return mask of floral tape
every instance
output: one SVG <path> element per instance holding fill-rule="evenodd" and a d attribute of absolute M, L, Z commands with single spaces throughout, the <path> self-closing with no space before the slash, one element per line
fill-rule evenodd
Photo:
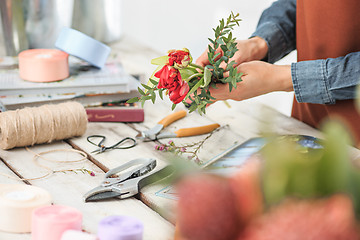
<path fill-rule="evenodd" d="M 19 74 L 21 78 L 28 81 L 37 82 L 49 82 L 61 80 L 66 79 L 69 75 L 68 54 L 62 51 L 54 49 L 32 49 L 23 51 L 18 55 L 19 63 Z"/>
<path fill-rule="evenodd" d="M 79 58 L 86 61 L 92 65 L 96 67 L 101 68 L 105 65 L 107 57 L 110 55 L 111 48 L 104 44 L 76 30 L 70 28 L 64 27 L 60 33 L 55 43 L 55 47 L 68 53 L 69 54 Z"/>
<path fill-rule="evenodd" d="M 70 230 L 76 230 L 81 231 L 82 227 L 82 213 L 76 209 L 71 207 L 58 205 L 51 205 L 38 208 L 33 211 L 32 218 L 32 240 L 59 240 L 62 236 L 65 231 Z"/>
<path fill-rule="evenodd" d="M 98 236 L 99 240 L 142 240 L 143 232 L 144 227 L 142 222 L 135 218 L 128 216 L 110 216 L 101 220 L 98 226 Z"/>
<path fill-rule="evenodd" d="M 31 231 L 31 215 L 34 210 L 39 207 L 46 205 L 50 205 L 52 201 L 50 194 L 46 191 L 38 187 L 21 184 L 0 184 L 0 230 L 13 233 L 27 233 Z"/>

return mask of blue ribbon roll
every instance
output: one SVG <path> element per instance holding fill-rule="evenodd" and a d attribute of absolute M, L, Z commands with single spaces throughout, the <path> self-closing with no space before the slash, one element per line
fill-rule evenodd
<path fill-rule="evenodd" d="M 88 36 L 83 33 L 76 30 L 70 28 L 64 27 L 61 31 L 55 43 L 55 47 L 71 55 L 79 58 L 87 62 L 96 67 L 100 68 L 104 67 L 104 66 L 109 55 L 111 50 L 111 48 L 104 44 Z"/>

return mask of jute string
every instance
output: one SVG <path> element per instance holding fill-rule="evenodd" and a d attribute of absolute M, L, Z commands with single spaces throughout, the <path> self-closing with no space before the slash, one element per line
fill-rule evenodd
<path fill-rule="evenodd" d="M 3 149 L 10 149 L 16 147 L 31 146 L 35 144 L 48 143 L 57 140 L 61 140 L 83 135 L 85 133 L 87 126 L 87 115 L 83 106 L 77 102 L 67 102 L 54 105 L 49 104 L 38 107 L 20 109 L 13 111 L 8 111 L 0 113 L 0 147 Z"/>
<path fill-rule="evenodd" d="M 27 178 L 14 177 L 14 176 L 4 173 L 0 172 L 0 175 L 10 178 L 10 179 L 23 181 L 28 180 L 28 181 L 33 180 L 37 180 L 42 179 L 51 175 L 58 172 L 66 172 L 70 171 L 74 172 L 79 171 L 84 171 L 91 172 L 88 170 L 83 168 L 81 169 L 67 169 L 55 170 L 45 165 L 40 163 L 37 158 L 40 158 L 46 161 L 60 163 L 75 163 L 83 161 L 87 159 L 87 156 L 85 152 L 79 150 L 73 149 L 56 149 L 38 153 L 35 152 L 26 147 L 26 150 L 33 154 L 34 154 L 33 161 L 37 166 L 43 168 L 47 170 L 47 173 L 37 177 Z M 65 160 L 67 161 L 56 160 L 49 158 L 44 157 L 43 155 L 50 153 L 54 153 L 55 152 L 72 152 L 80 154 L 83 158 L 72 160 Z"/>

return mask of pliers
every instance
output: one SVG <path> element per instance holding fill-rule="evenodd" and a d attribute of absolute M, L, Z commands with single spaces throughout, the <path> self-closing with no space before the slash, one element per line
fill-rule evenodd
<path fill-rule="evenodd" d="M 183 137 L 199 135 L 209 133 L 221 126 L 218 123 L 198 127 L 186 128 L 179 129 L 174 132 L 161 132 L 161 130 L 177 120 L 178 120 L 186 116 L 187 112 L 183 110 L 172 113 L 161 120 L 151 129 L 140 132 L 136 137 L 137 139 L 145 141 L 153 141 L 158 139 L 167 138 Z"/>

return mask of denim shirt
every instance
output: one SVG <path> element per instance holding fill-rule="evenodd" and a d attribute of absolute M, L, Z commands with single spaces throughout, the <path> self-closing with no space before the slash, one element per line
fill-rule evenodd
<path fill-rule="evenodd" d="M 296 99 L 298 102 L 302 102 L 324 104 L 333 104 L 338 100 L 355 99 L 357 86 L 360 81 L 360 52 L 353 52 L 341 57 L 307 61 L 303 61 L 291 64 L 292 81 Z M 285 56 L 296 48 L 296 0 L 278 0 L 262 13 L 256 31 L 251 35 L 260 37 L 266 40 L 269 49 L 266 61 L 273 63 Z"/>

